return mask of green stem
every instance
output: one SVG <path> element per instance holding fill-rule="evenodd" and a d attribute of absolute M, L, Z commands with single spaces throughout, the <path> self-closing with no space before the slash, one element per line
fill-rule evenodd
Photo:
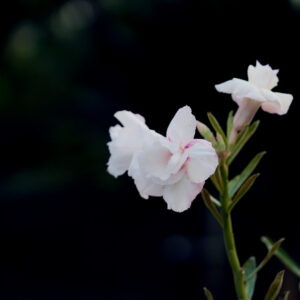
<path fill-rule="evenodd" d="M 243 271 L 241 267 L 236 248 L 232 224 L 231 216 L 229 210 L 229 205 L 231 200 L 229 196 L 228 187 L 228 175 L 226 170 L 226 166 L 221 166 L 221 171 L 223 182 L 224 187 L 223 192 L 221 196 L 221 208 L 224 227 L 223 228 L 223 232 L 225 244 L 226 253 L 232 270 L 234 281 L 235 289 L 239 300 L 248 300 L 245 283 L 244 282 L 244 276 Z"/>

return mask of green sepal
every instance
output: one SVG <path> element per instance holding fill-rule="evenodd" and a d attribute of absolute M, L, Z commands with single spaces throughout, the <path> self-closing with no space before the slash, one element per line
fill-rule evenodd
<path fill-rule="evenodd" d="M 233 111 L 230 111 L 227 119 L 227 139 L 229 140 L 230 135 L 233 127 L 233 122 L 234 118 L 233 115 Z"/>
<path fill-rule="evenodd" d="M 206 297 L 207 300 L 214 300 L 212 293 L 205 287 L 202 289 L 204 289 L 204 293 Z"/>
<path fill-rule="evenodd" d="M 264 299 L 265 300 L 275 300 L 279 293 L 282 286 L 284 274 L 284 270 L 283 270 L 278 273 L 270 286 L 266 295 Z"/>
<path fill-rule="evenodd" d="M 243 266 L 244 274 L 244 278 L 246 278 L 250 276 L 254 271 L 256 267 L 256 261 L 255 257 L 250 257 L 245 263 Z M 245 282 L 248 299 L 251 300 L 253 296 L 257 275 L 256 273 L 251 279 Z"/>
<path fill-rule="evenodd" d="M 221 153 L 225 151 L 226 149 L 226 140 L 225 142 L 222 136 L 222 135 L 217 132 L 217 139 L 216 148 L 217 152 L 221 152 Z"/>
<path fill-rule="evenodd" d="M 287 253 L 287 252 L 280 247 L 275 251 L 274 255 L 286 266 L 286 267 L 298 277 L 300 278 L 300 267 Z M 270 249 L 273 247 L 274 243 L 272 240 L 267 237 L 263 236 L 262 238 L 261 236 L 261 241 L 265 244 L 268 249 Z"/>
<path fill-rule="evenodd" d="M 245 280 L 247 281 L 252 279 L 251 278 L 257 274 L 267 263 L 269 261 L 280 246 L 284 240 L 284 238 L 282 238 L 273 244 L 273 245 L 268 251 L 267 255 L 265 257 L 259 265 L 253 272 L 252 274 L 249 274 L 249 276 L 245 276 Z"/>
<path fill-rule="evenodd" d="M 206 206 L 210 211 L 215 218 L 219 223 L 221 226 L 222 228 L 223 226 L 223 220 L 218 210 L 212 200 L 209 193 L 206 189 L 203 189 L 201 193 L 203 200 Z"/>
<path fill-rule="evenodd" d="M 236 194 L 228 208 L 228 209 L 230 213 L 235 206 L 242 198 L 252 186 L 257 178 L 260 174 L 258 173 L 256 174 L 255 174 L 250 177 L 245 181 Z"/>
<path fill-rule="evenodd" d="M 216 142 L 216 139 L 214 135 L 210 129 L 204 123 L 197 121 L 197 128 L 199 132 L 202 136 L 205 139 L 210 142 L 215 146 Z"/>
<path fill-rule="evenodd" d="M 267 153 L 265 151 L 257 154 L 250 162 L 240 175 L 238 175 L 232 179 L 229 183 L 229 196 L 232 197 L 240 187 L 251 174 L 255 169 L 264 155 Z"/>
<path fill-rule="evenodd" d="M 227 160 L 228 165 L 230 165 L 235 158 L 236 157 L 247 142 L 252 136 L 256 131 L 258 127 L 260 122 L 258 121 L 257 121 L 252 124 L 253 125 L 247 126 L 238 134 L 236 139 L 232 144 L 230 148 L 230 154 Z"/>
<path fill-rule="evenodd" d="M 222 128 L 217 120 L 213 115 L 212 113 L 208 113 L 208 118 L 212 126 L 216 132 L 217 133 L 219 133 L 222 137 L 226 145 L 227 145 L 227 139 L 225 134 Z"/>

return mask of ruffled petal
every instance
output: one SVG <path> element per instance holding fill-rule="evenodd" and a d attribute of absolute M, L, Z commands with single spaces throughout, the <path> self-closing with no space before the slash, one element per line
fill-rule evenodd
<path fill-rule="evenodd" d="M 192 202 L 201 191 L 205 182 L 199 183 L 194 183 L 189 180 L 187 176 L 183 176 L 181 180 L 176 183 L 172 185 L 168 185 L 164 188 L 163 197 L 167 204 L 168 208 L 176 212 L 182 212 L 190 208 Z"/>
<path fill-rule="evenodd" d="M 114 126 L 109 128 L 109 133 L 112 140 L 115 140 L 119 135 L 122 130 L 122 127 L 120 125 L 116 125 Z"/>
<path fill-rule="evenodd" d="M 290 94 L 280 93 L 268 91 L 264 91 L 266 97 L 268 101 L 264 102 L 261 107 L 265 111 L 271 113 L 275 113 L 281 115 L 286 114 L 288 111 L 294 97 Z"/>
<path fill-rule="evenodd" d="M 108 143 L 109 150 L 111 155 L 108 162 L 108 172 L 116 177 L 121 175 L 125 173 L 129 168 L 134 154 L 139 152 L 145 145 L 145 141 L 148 141 L 153 135 L 145 124 L 143 118 L 128 111 L 120 111 L 115 114 L 116 118 L 122 123 L 124 127 L 118 125 L 111 127 L 109 131 L 112 141 Z"/>
<path fill-rule="evenodd" d="M 194 115 L 192 114 L 191 109 L 189 106 L 184 106 L 184 107 L 178 110 L 168 127 L 167 132 L 167 138 L 171 141 L 180 144 L 181 146 L 185 146 L 188 143 L 194 138 L 196 127 L 196 119 Z"/>
<path fill-rule="evenodd" d="M 130 151 L 126 151 L 121 147 L 120 147 L 113 142 L 109 142 L 108 145 L 111 155 L 107 164 L 108 166 L 107 172 L 108 171 L 112 176 L 117 177 L 125 173 L 128 169 L 130 165 L 132 157 L 132 152 Z"/>
<path fill-rule="evenodd" d="M 242 99 L 248 98 L 261 102 L 265 101 L 265 99 L 260 90 L 260 89 L 255 86 L 247 81 L 235 78 L 233 78 L 233 79 L 217 85 L 214 85 L 218 92 L 219 92 L 231 94 L 234 101 L 239 105 L 241 104 Z"/>
<path fill-rule="evenodd" d="M 279 70 L 274 70 L 268 65 L 262 65 L 257 61 L 255 66 L 250 65 L 248 68 L 248 78 L 249 82 L 260 88 L 266 89 L 270 90 L 276 86 L 279 80 L 277 76 L 277 74 Z"/>
<path fill-rule="evenodd" d="M 212 175 L 215 171 L 218 164 L 218 157 L 215 150 L 212 146 L 210 142 L 202 139 L 195 139 L 192 144 L 187 150 L 189 157 L 189 159 L 186 164 L 187 172 L 188 176 L 192 182 L 196 183 L 200 183 L 204 181 Z"/>

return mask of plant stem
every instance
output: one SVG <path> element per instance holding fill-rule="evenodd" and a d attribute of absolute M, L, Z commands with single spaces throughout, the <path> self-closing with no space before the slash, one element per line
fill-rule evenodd
<path fill-rule="evenodd" d="M 224 227 L 223 228 L 223 234 L 225 243 L 225 247 L 228 259 L 232 270 L 234 281 L 235 289 L 239 300 L 248 300 L 245 283 L 244 282 L 244 276 L 243 271 L 241 267 L 236 248 L 232 224 L 231 216 L 229 210 L 229 205 L 231 200 L 229 196 L 228 189 L 228 175 L 226 170 L 226 166 L 222 165 L 221 167 L 221 171 L 224 189 L 221 195 L 221 208 Z"/>

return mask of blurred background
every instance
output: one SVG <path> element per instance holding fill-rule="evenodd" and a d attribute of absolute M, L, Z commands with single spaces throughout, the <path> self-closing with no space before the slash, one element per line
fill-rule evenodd
<path fill-rule="evenodd" d="M 231 275 L 225 256 L 220 229 L 204 206 L 200 196 L 194 201 L 191 209 L 181 214 L 168 211 L 162 198 L 153 198 L 147 201 L 140 198 L 131 179 L 126 176 L 115 179 L 106 172 L 106 165 L 109 155 L 106 144 L 109 140 L 108 128 L 117 123 L 113 116 L 116 111 L 126 109 L 143 115 L 150 127 L 163 134 L 177 109 L 184 105 L 190 105 L 199 120 L 207 122 L 206 113 L 211 110 L 224 126 L 229 111 L 237 108 L 230 96 L 216 93 L 213 85 L 235 77 L 246 78 L 247 66 L 257 60 L 280 70 L 278 91 L 294 94 L 294 101 L 288 114 L 282 117 L 259 112 L 256 118 L 262 121 L 258 132 L 233 166 L 233 174 L 240 171 L 255 154 L 263 150 L 269 151 L 258 168 L 261 175 L 255 186 L 238 206 L 233 215 L 238 247 L 242 262 L 253 254 L 261 261 L 266 251 L 260 240 L 260 235 L 268 235 L 275 239 L 286 236 L 285 247 L 296 260 L 300 263 L 299 174 L 298 122 L 300 89 L 299 81 L 300 59 L 299 33 L 300 25 L 300 0 L 257 1 L 217 0 L 200 1 L 192 0 L 17 0 L 1 2 L 0 19 L 0 152 L 0 299 L 121 299 L 177 299 L 204 299 L 202 287 L 206 286 L 215 294 L 215 300 L 235 300 Z M 262 299 L 275 274 L 283 268 L 275 257 L 259 275 L 254 299 Z M 292 290 L 291 300 L 300 298 L 297 279 L 288 271 L 283 290 Z"/>

